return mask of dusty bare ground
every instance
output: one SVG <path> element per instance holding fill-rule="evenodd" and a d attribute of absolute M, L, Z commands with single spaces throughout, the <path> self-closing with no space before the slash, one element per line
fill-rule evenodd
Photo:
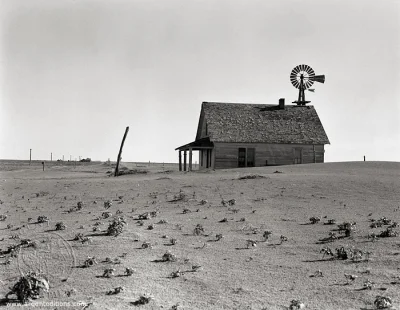
<path fill-rule="evenodd" d="M 45 173 L 39 163 L 29 166 L 16 162 L 13 168 L 3 163 L 0 175 L 0 215 L 7 215 L 6 219 L 0 222 L 0 276 L 0 297 L 4 297 L 23 272 L 41 270 L 50 280 L 50 293 L 32 303 L 47 301 L 84 302 L 88 309 L 173 309 L 174 304 L 179 309 L 289 309 L 290 301 L 297 298 L 309 309 L 375 309 L 374 300 L 377 295 L 392 297 L 393 309 L 400 309 L 400 236 L 372 239 L 367 236 L 373 232 L 378 236 L 389 224 L 370 229 L 371 221 L 385 217 L 390 220 L 400 222 L 400 163 L 378 162 L 335 163 L 186 173 L 155 167 L 128 167 L 149 172 L 122 176 L 115 178 L 106 174 L 110 167 L 103 164 L 46 167 Z M 347 249 L 359 249 L 365 252 L 361 257 L 340 259 L 319 252 L 328 246 L 333 252 L 342 246 Z M 118 237 L 106 235 L 108 226 L 115 217 L 123 217 L 127 223 Z M 16 258 L 7 253 L 8 246 L 18 244 L 24 237 L 36 241 L 36 247 L 21 248 Z M 338 231 L 338 224 L 356 221 L 356 229 L 347 237 Z M 147 305 L 134 305 L 142 295 L 153 297 Z M 139 215 L 158 210 L 155 217 L 139 221 Z M 166 250 L 176 256 L 176 261 L 162 262 Z M 88 256 L 95 257 L 96 263 L 84 269 L 84 263 Z M 102 277 L 106 268 L 116 269 L 111 277 Z M 48 223 L 36 223 L 41 214 L 50 218 Z M 66 230 L 55 230 L 56 222 L 64 222 Z M 88 241 L 72 240 L 80 232 Z M 310 217 L 319 217 L 321 221 L 311 225 Z M 202 225 L 204 231 L 193 233 L 197 224 Z M 106 294 L 121 285 L 124 291 Z M 126 267 L 134 270 L 131 276 L 124 275 Z M 263 237 L 265 231 L 273 232 L 266 241 Z M 368 279 L 372 283 L 371 290 L 364 286 Z M 111 212 L 111 217 L 103 219 L 103 212 Z M 337 224 L 325 225 L 331 219 L 335 219 Z M 79 306 L 58 309 L 83 309 Z M 111 201 L 111 207 L 105 208 L 106 201 Z M 82 209 L 77 208 L 78 202 L 83 202 Z M 400 228 L 396 227 L 391 230 L 399 233 Z"/>

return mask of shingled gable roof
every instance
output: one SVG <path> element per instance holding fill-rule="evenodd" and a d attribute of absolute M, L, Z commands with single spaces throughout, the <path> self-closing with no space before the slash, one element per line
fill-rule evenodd
<path fill-rule="evenodd" d="M 329 140 L 325 132 L 322 124 L 313 106 L 306 106 L 286 105 L 284 109 L 279 109 L 278 105 L 247 104 L 233 103 L 203 102 L 201 111 L 196 140 L 201 138 L 201 130 L 203 125 L 207 124 L 207 131 L 211 142 L 234 142 L 257 143 L 277 143 L 300 144 L 330 144 Z"/>

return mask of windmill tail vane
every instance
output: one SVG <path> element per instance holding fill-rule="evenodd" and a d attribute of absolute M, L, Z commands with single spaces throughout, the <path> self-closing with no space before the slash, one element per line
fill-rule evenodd
<path fill-rule="evenodd" d="M 325 75 L 315 75 L 314 70 L 310 66 L 302 64 L 297 66 L 291 71 L 290 76 L 290 80 L 293 86 L 299 90 L 298 100 L 292 103 L 303 106 L 311 101 L 306 101 L 305 96 L 305 90 L 312 92 L 316 90 L 310 88 L 315 82 L 324 83 L 325 81 Z"/>

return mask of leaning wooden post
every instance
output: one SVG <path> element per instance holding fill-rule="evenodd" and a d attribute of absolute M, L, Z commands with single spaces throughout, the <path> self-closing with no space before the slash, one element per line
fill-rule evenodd
<path fill-rule="evenodd" d="M 126 128 L 125 133 L 123 137 L 119 152 L 117 160 L 116 168 L 115 169 L 115 173 L 114 175 L 115 177 L 118 176 L 119 171 L 118 168 L 119 170 L 119 165 L 121 157 L 122 151 L 124 144 L 125 140 L 129 130 L 129 126 L 127 127 Z"/>
<path fill-rule="evenodd" d="M 29 165 L 31 165 L 31 159 L 32 149 L 30 149 L 30 158 Z"/>

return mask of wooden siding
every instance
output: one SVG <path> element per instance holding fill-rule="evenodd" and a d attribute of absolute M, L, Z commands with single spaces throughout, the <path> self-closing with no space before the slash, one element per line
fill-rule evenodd
<path fill-rule="evenodd" d="M 273 165 L 288 165 L 296 163 L 295 157 L 301 156 L 301 163 L 314 163 L 314 152 L 313 145 L 301 144 L 277 144 L 255 143 L 215 143 L 214 153 L 215 157 L 213 166 L 215 169 L 226 168 L 234 168 L 238 167 L 238 148 L 255 148 L 255 166 L 260 166 Z M 320 163 L 324 163 L 324 145 L 314 145 L 315 149 L 315 162 Z"/>

